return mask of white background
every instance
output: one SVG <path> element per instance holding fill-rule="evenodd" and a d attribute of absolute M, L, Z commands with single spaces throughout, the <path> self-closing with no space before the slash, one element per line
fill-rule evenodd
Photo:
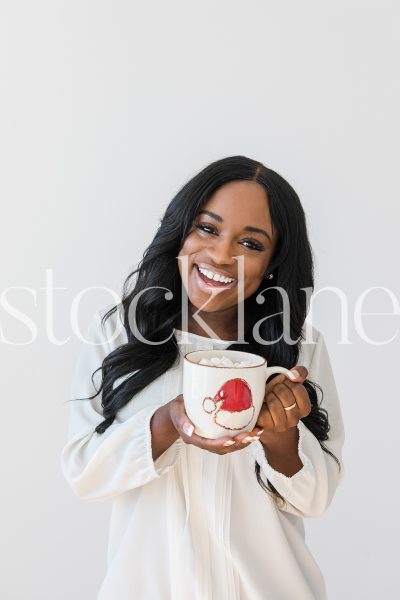
<path fill-rule="evenodd" d="M 296 188 L 305 209 L 316 260 L 316 291 L 329 285 L 343 291 L 348 307 L 347 316 L 334 292 L 321 292 L 315 299 L 313 322 L 325 335 L 337 381 L 346 429 L 345 460 L 346 478 L 324 516 L 306 520 L 307 541 L 326 578 L 330 600 L 398 599 L 398 465 L 399 397 L 397 375 L 399 371 L 398 182 L 399 109 L 399 9 L 396 1 L 260 1 L 104 1 L 14 0 L 0 3 L 0 35 L 1 287 L 3 291 L 0 307 L 1 344 L 2 572 L 0 595 L 4 600 L 94 600 L 104 575 L 110 502 L 89 503 L 75 497 L 61 476 L 60 455 L 66 434 L 68 384 L 81 342 L 71 329 L 70 314 L 73 299 L 86 288 L 106 287 L 120 295 L 123 281 L 151 241 L 166 206 L 183 183 L 212 160 L 239 153 L 260 160 L 283 175 Z M 88 289 L 80 306 L 80 326 L 84 332 L 92 312 L 115 300 L 107 289 Z M 357 301 L 366 290 L 379 285 L 392 292 L 395 303 L 383 289 L 368 294 L 363 311 L 390 314 L 363 317 L 366 334 L 376 341 L 394 340 L 379 346 L 362 339 L 353 319 Z M 30 318 L 37 329 L 36 333 L 7 307 L 7 302 Z M 349 331 L 343 343 L 341 321 Z"/>

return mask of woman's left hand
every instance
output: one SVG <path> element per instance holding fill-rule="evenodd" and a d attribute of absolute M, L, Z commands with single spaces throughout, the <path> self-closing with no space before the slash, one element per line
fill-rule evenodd
<path fill-rule="evenodd" d="M 296 427 L 300 419 L 308 415 L 311 410 L 311 404 L 307 390 L 301 383 L 307 379 L 308 373 L 307 367 L 302 366 L 297 366 L 291 370 L 297 371 L 299 375 L 296 379 L 290 380 L 285 374 L 279 374 L 273 377 L 266 385 L 264 401 L 254 431 L 241 433 L 234 437 L 237 442 L 242 441 L 246 438 L 246 442 L 253 441 L 248 438 L 253 437 L 262 441 L 270 434 L 278 433 L 282 433 L 292 428 Z M 284 409 L 291 406 L 295 404 L 293 408 L 289 410 Z M 254 435 L 257 431 L 258 435 Z"/>

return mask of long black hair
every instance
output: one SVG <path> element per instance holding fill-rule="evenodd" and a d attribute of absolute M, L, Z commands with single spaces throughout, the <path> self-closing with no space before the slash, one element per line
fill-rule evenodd
<path fill-rule="evenodd" d="M 101 365 L 102 379 L 100 388 L 90 400 L 102 393 L 103 420 L 94 430 L 101 435 L 113 422 L 118 411 L 155 379 L 177 364 L 179 357 L 179 348 L 172 330 L 181 326 L 182 282 L 178 267 L 177 258 L 184 241 L 193 228 L 193 222 L 199 210 L 219 187 L 231 181 L 237 180 L 257 182 L 266 190 L 272 223 L 278 234 L 278 241 L 268 271 L 274 274 L 273 280 L 264 280 L 253 294 L 244 300 L 244 338 L 247 344 L 232 343 L 228 349 L 255 353 L 267 358 L 269 366 L 279 365 L 290 369 L 297 364 L 309 299 L 303 288 L 314 291 L 314 272 L 312 250 L 308 238 L 305 214 L 297 194 L 284 178 L 259 162 L 243 156 L 233 156 L 218 160 L 205 167 L 182 187 L 168 205 L 153 240 L 145 251 L 136 269 L 129 274 L 124 283 L 121 302 L 104 314 L 102 324 L 121 306 L 128 341 L 107 355 Z M 302 382 L 307 389 L 312 407 L 310 414 L 301 420 L 319 441 L 323 450 L 332 456 L 340 467 L 339 460 L 322 444 L 327 438 L 330 428 L 327 411 L 319 406 L 317 389 L 323 394 L 322 387 L 309 380 Z M 283 330 L 283 298 L 275 286 L 286 290 L 290 308 L 290 337 L 298 342 L 290 345 L 280 338 Z M 135 337 L 130 327 L 129 310 L 134 298 L 137 302 L 135 315 L 137 328 L 146 341 L 158 342 L 170 338 L 166 343 L 150 344 Z M 255 463 L 255 474 L 262 488 L 284 502 L 283 498 L 267 478 L 267 486 L 261 477 L 259 463 Z M 261 320 L 260 335 L 263 340 L 279 340 L 266 346 L 256 342 L 253 336 L 253 325 Z M 123 378 L 122 382 L 114 388 L 114 381 Z M 266 293 L 269 301 L 262 302 Z"/>

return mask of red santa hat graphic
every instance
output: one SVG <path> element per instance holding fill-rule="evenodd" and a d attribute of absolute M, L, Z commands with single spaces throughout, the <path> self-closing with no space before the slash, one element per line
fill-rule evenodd
<path fill-rule="evenodd" d="M 241 429 L 247 426 L 253 418 L 255 409 L 252 400 L 251 390 L 247 382 L 240 378 L 235 378 L 225 382 L 219 389 L 214 398 L 208 397 L 204 398 L 203 403 L 203 409 L 209 414 L 214 414 L 214 420 L 216 424 L 226 429 L 233 430 Z"/>

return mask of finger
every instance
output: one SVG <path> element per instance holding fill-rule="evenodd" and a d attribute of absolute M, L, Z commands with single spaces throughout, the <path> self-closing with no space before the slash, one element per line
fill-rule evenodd
<path fill-rule="evenodd" d="M 184 442 L 212 452 L 225 453 L 233 450 L 234 448 L 235 442 L 231 436 L 224 436 L 216 439 L 206 438 L 195 433 L 193 424 L 185 414 L 179 417 L 177 429 L 181 437 Z"/>
<path fill-rule="evenodd" d="M 272 376 L 267 380 L 265 391 L 265 396 L 272 390 L 277 383 L 280 383 L 284 381 L 284 380 L 288 378 L 283 374 L 276 374 Z"/>
<path fill-rule="evenodd" d="M 187 415 L 185 409 L 183 398 L 182 394 L 175 399 L 174 405 L 171 417 L 174 425 L 181 437 L 185 436 L 186 438 L 192 436 L 194 429 L 194 425 Z"/>
<path fill-rule="evenodd" d="M 310 413 L 312 408 L 311 403 L 307 389 L 303 385 L 299 384 L 292 384 L 291 390 L 295 398 L 299 413 L 299 418 L 302 418 L 306 416 Z M 292 412 L 291 410 L 286 412 Z"/>
<path fill-rule="evenodd" d="M 231 436 L 225 436 L 215 439 L 208 438 L 198 435 L 194 430 L 195 428 L 193 423 L 187 417 L 183 403 L 178 403 L 178 407 L 176 408 L 177 416 L 175 426 L 182 439 L 186 443 L 196 445 L 196 446 L 209 451 L 222 453 L 222 451 L 226 452 L 230 450 L 232 445 L 234 447 L 234 441 Z"/>
<path fill-rule="evenodd" d="M 240 449 L 240 445 L 236 443 L 235 439 L 229 436 L 226 436 L 215 439 L 207 438 L 200 436 L 193 432 L 189 439 L 189 443 L 208 451 L 216 453 L 223 454 L 227 453 Z"/>
<path fill-rule="evenodd" d="M 205 450 L 220 454 L 228 453 L 242 448 L 244 444 L 238 444 L 232 436 L 226 436 L 216 439 L 205 438 L 199 435 L 194 432 L 194 425 L 187 416 L 184 405 L 183 396 L 178 397 L 174 401 L 173 419 L 174 425 L 183 441 L 188 444 L 192 444 Z M 260 428 L 254 428 L 259 432 Z"/>
<path fill-rule="evenodd" d="M 262 405 L 257 421 L 257 425 L 263 429 L 265 433 L 272 433 L 275 429 L 275 425 L 266 401 Z"/>
<path fill-rule="evenodd" d="M 299 421 L 301 417 L 300 413 L 299 408 L 295 402 L 291 402 L 293 403 L 289 406 L 293 407 L 288 409 L 290 410 L 285 410 L 285 408 L 289 408 L 283 406 L 282 402 L 280 402 L 282 408 L 281 409 L 285 414 L 287 424 L 286 426 L 286 430 L 290 429 L 293 427 L 297 427 Z"/>
<path fill-rule="evenodd" d="M 258 440 L 264 431 L 264 429 L 265 428 L 256 426 L 254 429 L 248 432 L 245 431 L 238 434 L 232 438 L 239 444 L 248 444 L 253 442 L 254 441 Z"/>
<path fill-rule="evenodd" d="M 273 424 L 273 422 L 270 416 L 270 415 L 267 404 L 263 402 L 258 416 L 256 424 L 256 428 L 258 428 L 261 430 L 268 431 L 268 416 L 271 420 L 270 423 Z"/>
<path fill-rule="evenodd" d="M 296 375 L 295 379 L 289 379 L 297 382 L 301 382 L 307 379 L 308 375 L 308 371 L 306 367 L 301 365 L 297 365 L 291 369 L 290 370 L 292 373 Z"/>
<path fill-rule="evenodd" d="M 309 414 L 311 410 L 311 403 L 309 397 L 308 392 L 304 386 L 300 383 L 295 383 L 287 380 L 274 387 L 272 391 L 281 399 L 281 393 L 278 391 L 283 389 L 282 386 L 284 386 L 290 390 L 295 399 L 289 404 L 289 395 L 286 396 L 287 399 L 285 401 L 285 396 L 282 392 L 282 402 L 285 407 L 291 406 L 295 401 L 298 408 L 299 414 L 299 418 L 303 418 Z M 291 413 L 294 409 L 285 412 Z"/>
<path fill-rule="evenodd" d="M 274 432 L 282 432 L 288 430 L 289 426 L 288 418 L 282 404 L 281 400 L 272 391 L 268 396 L 268 407 L 270 411 L 274 424 Z"/>
<path fill-rule="evenodd" d="M 294 378 L 282 373 L 272 375 L 267 379 L 266 386 L 266 391 L 269 392 L 277 383 L 286 381 L 301 382 L 307 379 L 308 375 L 308 371 L 306 367 L 301 365 L 297 365 L 297 366 L 290 369 L 290 372 L 297 376 Z"/>
<path fill-rule="evenodd" d="M 188 444 L 192 444 L 204 449 L 212 451 L 221 450 L 228 447 L 234 445 L 230 442 L 231 438 L 227 436 L 214 440 L 197 435 L 194 431 L 195 427 L 191 420 L 188 417 L 185 410 L 183 399 L 177 397 L 174 408 L 174 425 L 177 431 L 184 442 Z M 227 446 L 224 445 L 228 442 Z"/>
<path fill-rule="evenodd" d="M 280 406 L 277 406 L 275 401 L 273 405 L 275 409 L 279 409 L 277 413 L 273 412 L 270 408 L 275 422 L 275 416 L 282 418 L 282 412 L 285 416 L 286 428 L 295 427 L 300 417 L 300 409 L 297 403 L 297 398 L 295 394 L 295 390 L 304 387 L 300 384 L 296 384 L 286 381 L 276 385 L 272 391 L 270 398 L 277 398 Z M 293 403 L 295 406 L 289 410 L 284 409 L 293 406 Z M 283 426 L 282 420 L 279 424 Z"/>

